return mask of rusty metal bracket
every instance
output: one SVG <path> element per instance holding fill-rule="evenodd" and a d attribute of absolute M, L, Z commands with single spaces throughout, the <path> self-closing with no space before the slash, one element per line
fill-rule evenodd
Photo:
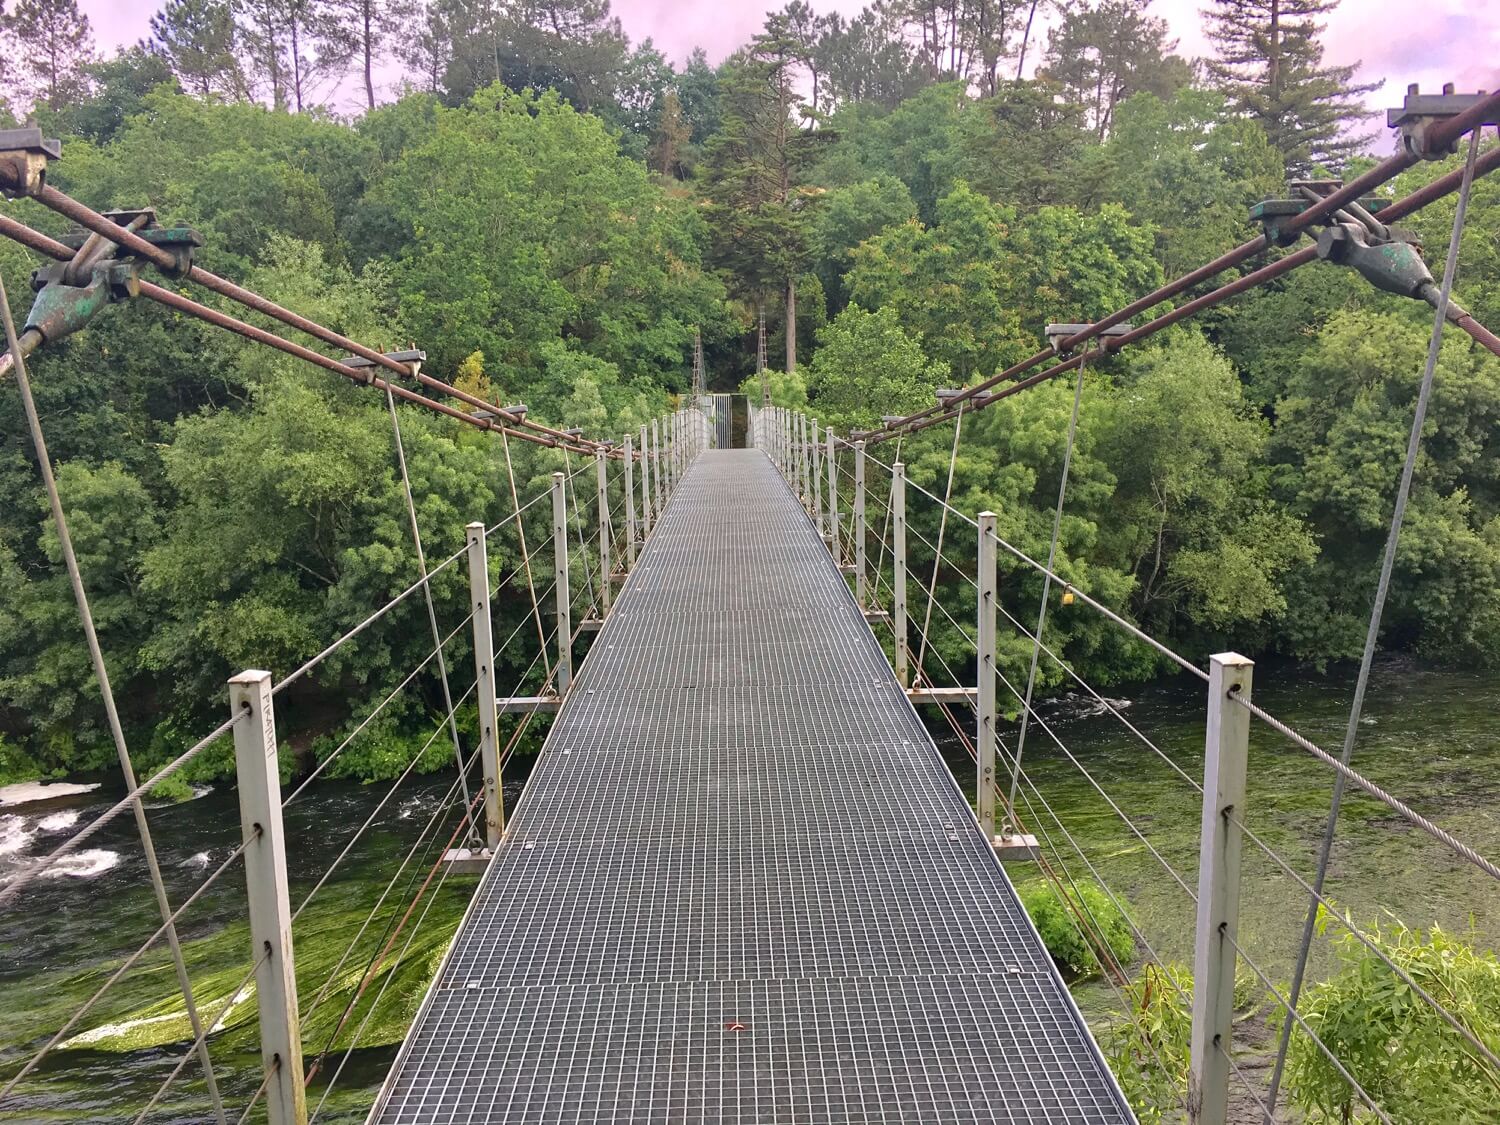
<path fill-rule="evenodd" d="M 1439 160 L 1457 153 L 1458 138 L 1453 138 L 1448 144 L 1433 148 L 1428 135 L 1432 127 L 1470 109 L 1486 98 L 1484 90 L 1473 94 L 1457 94 L 1453 83 L 1446 83 L 1440 95 L 1423 95 L 1416 84 L 1409 85 L 1402 107 L 1387 110 L 1388 127 L 1401 131 L 1403 147 L 1409 155 L 1426 160 Z M 1474 126 L 1500 125 L 1500 115 L 1493 115 Z"/>
<path fill-rule="evenodd" d="M 2 191 L 7 198 L 37 195 L 45 185 L 49 160 L 61 158 L 61 145 L 58 139 L 44 138 L 39 128 L 0 130 L 0 180 L 8 184 Z"/>
<path fill-rule="evenodd" d="M 419 376 L 422 363 L 426 360 L 426 352 L 418 349 L 407 349 L 398 351 L 383 353 L 386 359 L 402 364 L 407 370 L 407 381 L 415 385 L 420 385 Z M 376 361 L 360 355 L 346 356 L 340 361 L 344 366 L 364 370 L 366 384 L 373 384 L 377 374 L 375 370 Z"/>
<path fill-rule="evenodd" d="M 56 341 L 84 327 L 107 305 L 131 299 L 140 293 L 140 274 L 152 262 L 96 233 L 75 230 L 60 240 L 76 252 L 68 262 L 56 262 L 36 270 L 31 283 L 37 295 L 26 320 L 25 331 L 37 333 L 37 343 Z M 119 226 L 173 253 L 177 266 L 160 271 L 170 276 L 179 276 L 191 268 L 193 252 L 203 242 L 199 233 L 185 226 L 161 227 L 150 209 L 106 213 Z"/>
<path fill-rule="evenodd" d="M 1049 323 L 1044 330 L 1045 338 L 1055 354 L 1060 356 L 1070 353 L 1072 349 L 1063 347 L 1066 341 L 1091 328 L 1090 323 Z M 1123 336 L 1133 330 L 1133 325 L 1127 321 L 1104 328 L 1095 335 L 1094 339 L 1105 339 Z"/>

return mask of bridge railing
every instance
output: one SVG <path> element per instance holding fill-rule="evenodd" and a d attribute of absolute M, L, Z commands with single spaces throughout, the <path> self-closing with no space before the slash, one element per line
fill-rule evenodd
<path fill-rule="evenodd" d="M 1247 795 L 1252 726 L 1257 725 L 1423 835 L 1448 856 L 1499 879 L 1500 869 L 1489 859 L 1252 700 L 1253 661 L 1230 652 L 1190 660 L 1134 624 L 1126 607 L 1114 608 L 997 533 L 993 515 L 964 513 L 933 488 L 910 479 L 898 446 L 889 462 L 870 455 L 863 440 L 836 437 L 803 412 L 771 407 L 753 413 L 752 433 L 819 525 L 914 705 L 932 706 L 954 739 L 976 762 L 975 816 L 1002 858 L 1032 861 L 1097 958 L 1123 1012 L 1135 1002 L 1125 993 L 1126 973 L 1078 882 L 1085 871 L 1123 917 L 1159 986 L 1173 991 L 1191 1016 L 1189 1080 L 1178 1092 L 1183 1112 L 1195 1121 L 1224 1121 L 1234 1083 L 1269 1122 L 1276 1085 L 1248 1075 L 1243 1045 L 1236 1047 L 1235 987 L 1241 965 L 1296 1030 L 1348 1084 L 1352 1097 L 1377 1120 L 1390 1121 L 1389 1113 L 1310 1023 L 1286 983 L 1277 981 L 1241 931 L 1243 864 L 1252 855 L 1314 904 L 1327 927 L 1324 942 L 1348 933 L 1454 1033 L 1454 1047 L 1500 1078 L 1500 1058 L 1482 1036 L 1324 893 L 1322 886 L 1255 829 Z M 1046 636 L 1047 606 L 1078 605 L 1167 664 L 1201 682 L 1205 691 L 1201 775 L 1189 771 L 1196 753 L 1163 745 L 1078 670 Z M 1144 752 L 1165 784 L 1190 794 L 1200 808 L 1197 862 L 1153 807 L 1138 808 L 1099 777 L 1086 752 L 1074 748 L 1035 695 L 1038 660 Z M 1048 785 L 1022 755 L 1028 730 L 1045 738 L 1049 758 L 1080 778 L 1149 868 L 1159 872 L 1181 906 L 1156 906 L 1149 924 L 1108 877 L 1114 855 L 1084 846 L 1047 795 Z M 998 596 L 999 572 L 1015 568 L 1041 579 L 1041 610 L 1034 624 L 1023 623 Z M 1193 980 L 1183 980 L 1163 953 L 1185 932 L 1193 933 Z M 1175 1071 L 1152 1036 L 1136 1044 L 1167 1073 Z M 1013 739 L 996 734 L 1007 712 L 1018 716 Z M 906 518 L 913 503 L 926 511 L 925 532 Z M 1278 754 L 1275 740 L 1255 739 L 1256 756 Z M 1007 662 L 1022 669 L 1031 657 L 1029 677 L 1006 675 Z"/>
<path fill-rule="evenodd" d="M 109 999 L 131 975 L 160 971 L 163 946 L 170 945 L 178 965 L 187 1047 L 165 1055 L 159 1087 L 134 1118 L 139 1123 L 195 1105 L 217 1121 L 246 1120 L 259 1108 L 272 1123 L 316 1121 L 376 1019 L 386 1022 L 426 980 L 400 980 L 415 950 L 423 967 L 451 930 L 437 929 L 434 905 L 471 890 L 463 877 L 482 872 L 505 830 L 503 779 L 523 741 L 565 703 L 576 646 L 601 625 L 622 582 L 697 451 L 711 438 L 703 414 L 691 406 L 653 420 L 618 445 L 576 455 L 565 446 L 536 456 L 560 461 L 544 487 L 522 497 L 510 473 L 511 511 L 494 522 L 465 527 L 463 546 L 428 566 L 392 404 L 392 421 L 411 523 L 418 577 L 279 679 L 267 671 L 245 671 L 228 682 L 230 716 L 47 854 L 36 858 L 0 888 L 0 910 L 25 909 L 28 888 L 129 809 L 136 809 L 162 783 L 232 741 L 242 823 L 239 843 L 175 905 L 163 898 L 163 923 L 119 962 L 63 1024 L 41 1039 L 0 1084 L 0 1113 L 9 1100 L 46 1096 L 44 1061 L 89 1040 L 100 1023 L 119 1014 Z M 283 794 L 285 743 L 276 726 L 307 727 L 297 687 L 325 672 L 336 678 L 358 645 L 386 646 L 415 629 L 431 632 L 432 645 L 407 668 L 391 675 L 296 785 Z M 394 778 L 358 824 L 331 824 L 285 815 L 318 782 L 339 775 L 361 750 L 383 747 L 385 721 L 412 706 L 433 715 L 427 733 L 400 748 Z M 323 904 L 331 885 L 363 877 L 353 869 L 363 861 L 395 861 L 381 826 L 399 815 L 400 795 L 444 757 L 443 743 L 452 743 L 450 781 L 439 795 L 420 802 L 426 821 L 381 885 L 369 887 L 357 912 Z M 211 986 L 187 970 L 176 933 L 181 924 L 199 924 L 209 903 L 216 917 L 248 917 L 248 956 L 239 974 L 216 956 Z M 254 1001 L 262 1064 L 253 1071 L 215 1046 Z M 297 961 L 298 936 L 317 936 L 315 956 Z M 243 863 L 245 880 L 238 892 L 231 871 Z M 307 857 L 332 855 L 325 865 Z"/>

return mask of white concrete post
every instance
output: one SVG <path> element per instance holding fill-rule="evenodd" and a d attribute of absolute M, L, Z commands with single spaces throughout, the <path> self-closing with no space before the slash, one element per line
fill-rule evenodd
<path fill-rule="evenodd" d="M 811 454 L 809 446 L 809 434 L 808 419 L 805 413 L 798 412 L 798 440 L 799 456 L 798 461 L 799 483 L 799 494 L 805 508 L 810 511 L 812 494 L 815 490 L 811 470 Z"/>
<path fill-rule="evenodd" d="M 906 481 L 904 463 L 897 461 L 892 465 L 892 487 L 891 498 L 893 549 L 893 600 L 892 604 L 895 666 L 896 677 L 903 688 L 910 686 L 907 628 L 907 570 L 906 517 Z"/>
<path fill-rule="evenodd" d="M 977 674 L 977 776 L 976 808 L 978 820 L 987 839 L 993 841 L 996 835 L 996 759 L 997 743 L 996 720 L 996 649 L 997 607 L 996 514 L 986 511 L 978 515 Z"/>
<path fill-rule="evenodd" d="M 839 541 L 839 523 L 837 497 L 837 463 L 834 431 L 831 426 L 825 430 L 826 448 L 828 515 L 827 540 L 829 549 L 836 563 L 841 563 L 841 549 Z"/>
<path fill-rule="evenodd" d="M 651 465 L 653 478 L 652 483 L 653 500 L 655 505 L 653 512 L 659 519 L 664 502 L 662 487 L 662 461 L 661 430 L 659 418 L 652 418 L 652 458 Z"/>
<path fill-rule="evenodd" d="M 625 540 L 628 564 L 632 570 L 635 564 L 637 547 L 636 539 L 637 527 L 634 487 L 634 454 L 631 437 L 627 436 L 624 440 L 624 494 L 626 528 L 627 534 Z"/>
<path fill-rule="evenodd" d="M 555 563 L 556 637 L 557 652 L 556 669 L 558 695 L 566 695 L 571 683 L 572 671 L 571 598 L 570 592 L 569 551 L 567 525 L 565 474 L 555 471 L 552 477 L 554 559 Z"/>
<path fill-rule="evenodd" d="M 821 534 L 823 524 L 822 513 L 823 509 L 821 484 L 822 476 L 822 447 L 819 435 L 820 426 L 815 418 L 811 422 L 811 476 L 809 486 L 815 525 Z"/>
<path fill-rule="evenodd" d="M 247 670 L 229 680 L 230 714 L 240 720 L 233 725 L 238 790 L 244 840 L 250 841 L 243 855 L 247 881 L 252 958 L 258 959 L 255 972 L 263 1068 L 268 1077 L 265 1101 L 270 1125 L 306 1125 L 307 1114 L 290 907 L 276 733 L 269 671 Z"/>
<path fill-rule="evenodd" d="M 857 602 L 862 609 L 867 608 L 867 597 L 865 523 L 865 441 L 859 439 L 854 443 L 855 457 L 855 477 L 853 507 L 853 527 L 856 597 Z"/>
<path fill-rule="evenodd" d="M 1254 662 L 1232 652 L 1210 656 L 1204 788 L 1202 809 L 1192 1017 L 1190 1040 L 1189 1118 L 1196 1125 L 1222 1125 L 1226 1121 L 1232 1040 L 1233 997 L 1240 890 L 1242 834 L 1228 817 L 1244 818 L 1250 713 L 1229 700 L 1231 693 L 1249 702 Z"/>
<path fill-rule="evenodd" d="M 653 512 L 651 492 L 651 450 L 647 426 L 643 424 L 640 431 L 641 449 L 641 462 L 640 466 L 641 478 L 640 484 L 641 490 L 642 544 L 651 531 L 653 523 Z"/>
<path fill-rule="evenodd" d="M 476 676 L 476 698 L 483 783 L 486 840 L 491 849 L 497 847 L 504 829 L 504 814 L 500 775 L 492 626 L 485 528 L 481 521 L 465 525 L 469 572 L 472 635 Z"/>
<path fill-rule="evenodd" d="M 611 530 L 608 491 L 607 460 L 604 450 L 596 450 L 598 524 L 600 563 L 600 616 L 607 614 L 610 608 L 612 595 Z"/>

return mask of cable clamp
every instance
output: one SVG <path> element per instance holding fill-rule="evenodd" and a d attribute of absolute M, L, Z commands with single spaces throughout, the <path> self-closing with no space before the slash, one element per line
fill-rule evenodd
<path fill-rule="evenodd" d="M 44 138 L 40 128 L 0 129 L 0 191 L 8 198 L 38 195 L 45 186 L 49 161 L 61 158 L 61 140 Z"/>
<path fill-rule="evenodd" d="M 1456 94 L 1454 83 L 1445 83 L 1441 95 L 1422 95 L 1417 84 L 1409 85 L 1402 107 L 1387 110 L 1387 127 L 1400 130 L 1404 150 L 1411 156 L 1426 160 L 1439 160 L 1457 153 L 1458 137 L 1441 148 L 1431 148 L 1428 136 L 1431 129 L 1480 103 L 1487 96 L 1484 91 L 1472 94 Z M 1475 124 L 1476 129 L 1485 125 L 1500 125 L 1500 115 L 1491 115 L 1490 119 Z"/>

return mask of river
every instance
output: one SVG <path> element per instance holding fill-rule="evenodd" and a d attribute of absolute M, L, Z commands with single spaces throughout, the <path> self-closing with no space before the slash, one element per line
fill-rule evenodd
<path fill-rule="evenodd" d="M 131 821 L 117 819 L 55 876 L 37 881 L 0 926 L 0 1080 L 6 1080 L 159 924 Z M 1494 719 L 1500 675 L 1433 670 L 1392 658 L 1376 669 L 1356 754 L 1357 767 L 1487 855 L 1500 854 L 1500 726 Z M 156 952 L 128 974 L 76 1031 L 86 1033 L 55 1053 L 0 1108 L 0 1121 L 131 1121 L 183 1055 L 171 962 Z M 1361 794 L 1346 799 L 1327 892 L 1366 925 L 1393 915 L 1413 925 L 1441 924 L 1492 947 L 1500 933 L 1500 886 Z M 1191 961 L 1193 911 L 1188 896 L 1045 733 L 1034 726 L 1027 739 L 1026 769 L 1035 785 L 1106 882 L 1128 902 L 1159 956 Z M 1146 746 L 1089 698 L 1069 697 L 1048 702 L 1041 713 L 1098 784 L 1192 886 L 1195 880 L 1200 797 Z M 403 785 L 295 925 L 303 993 L 316 992 L 414 843 L 439 839 L 421 836 L 450 779 L 433 776 Z M 382 987 L 386 998 L 343 1068 L 318 1121 L 361 1121 L 426 980 L 473 888 L 474 878 L 455 876 L 428 887 L 416 937 L 396 972 L 378 978 L 337 1042 L 342 1047 Z M 1300 873 L 1311 875 L 1333 778 L 1329 770 L 1273 732 L 1258 725 L 1252 736 L 1247 823 Z M 150 815 L 170 895 L 178 903 L 229 855 L 240 837 L 233 787 L 222 783 L 183 803 L 154 806 Z M 387 792 L 387 786 L 320 781 L 287 811 L 293 902 L 300 902 Z M 248 965 L 242 870 L 236 865 L 189 911 L 180 930 L 194 978 L 205 984 L 205 1010 L 215 1011 L 233 995 Z M 1306 898 L 1269 860 L 1247 846 L 1243 885 L 1242 944 L 1276 981 L 1289 976 Z M 1202 777 L 1202 686 L 1186 677 L 1109 692 L 1124 715 L 1190 776 Z M 1347 672 L 1323 676 L 1274 662 L 1257 669 L 1256 700 L 1326 748 L 1338 748 L 1352 682 Z M 118 797 L 108 787 L 0 808 L 0 880 L 23 861 L 51 849 Z M 212 1047 L 232 1122 L 260 1083 L 251 1004 L 233 1004 Z M 345 967 L 307 1035 L 309 1061 L 317 1054 L 385 933 L 386 909 Z M 186 1123 L 208 1117 L 204 1086 L 193 1063 L 148 1120 Z M 1107 1014 L 1113 997 L 1097 980 L 1077 986 L 1080 1003 L 1093 1019 Z M 950 738 L 943 743 L 964 786 L 972 788 L 972 768 Z M 407 900 L 429 864 L 413 861 L 397 881 Z M 344 1054 L 334 1051 L 311 1089 L 315 1105 Z M 1315 973 L 1329 965 L 1326 943 L 1319 943 Z M 1063 844 L 1073 874 L 1084 867 Z"/>

